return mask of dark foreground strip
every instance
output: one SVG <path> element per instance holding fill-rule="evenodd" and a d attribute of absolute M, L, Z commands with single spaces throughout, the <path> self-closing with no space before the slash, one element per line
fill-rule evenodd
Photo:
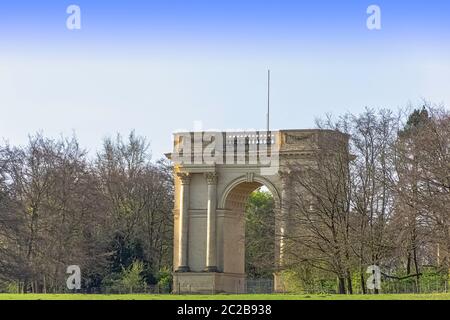
<path fill-rule="evenodd" d="M 178 300 L 114 301 L 89 300 L 57 301 L 0 301 L 0 319 L 23 319 L 26 315 L 46 319 L 122 319 L 126 320 L 145 319 L 286 319 L 371 319 L 375 318 L 381 320 L 390 319 L 394 316 L 410 317 L 425 316 L 427 320 L 444 314 L 446 319 L 450 313 L 450 301 L 320 301 L 242 300 L 238 301 L 222 300 L 207 301 L 203 300 L 187 301 Z"/>

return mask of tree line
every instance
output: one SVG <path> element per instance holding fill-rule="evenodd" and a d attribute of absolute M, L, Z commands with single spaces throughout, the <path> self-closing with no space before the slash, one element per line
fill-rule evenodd
<path fill-rule="evenodd" d="M 450 253 L 450 115 L 446 108 L 428 105 L 413 111 L 381 109 L 367 109 L 361 114 L 348 113 L 336 118 L 329 116 L 317 121 L 317 128 L 333 130 L 348 134 L 348 144 L 333 135 L 321 142 L 320 149 L 310 154 L 309 163 L 290 163 L 285 177 L 289 184 L 288 221 L 283 250 L 286 258 L 281 270 L 274 262 L 274 248 L 275 220 L 273 199 L 266 192 L 257 192 L 251 196 L 246 209 L 246 270 L 250 278 L 268 278 L 275 271 L 283 276 L 288 290 L 316 291 L 329 289 L 342 293 L 367 292 L 368 266 L 379 266 L 384 281 L 404 281 L 412 284 L 419 292 L 424 279 L 431 276 L 444 283 L 449 283 Z M 172 267 L 173 207 L 173 179 L 171 163 L 161 160 L 153 163 L 146 139 L 131 133 L 127 138 L 118 137 L 105 139 L 101 150 L 92 158 L 75 138 L 48 139 L 41 134 L 32 135 L 25 146 L 0 145 L 0 291 L 33 292 L 61 292 L 65 291 L 66 268 L 70 265 L 80 265 L 83 290 L 89 292 L 117 292 L 141 290 L 151 284 L 169 285 Z"/>
<path fill-rule="evenodd" d="M 349 134 L 349 145 L 331 135 L 310 158 L 310 163 L 293 163 L 289 165 L 287 178 L 291 186 L 289 206 L 290 213 L 288 226 L 296 226 L 286 235 L 288 260 L 285 264 L 286 279 L 295 279 L 305 288 L 327 278 L 335 282 L 338 293 L 367 292 L 368 267 L 374 265 L 380 268 L 383 281 L 402 280 L 412 282 L 416 292 L 421 291 L 421 279 L 430 273 L 448 284 L 450 252 L 450 114 L 444 107 L 427 105 L 412 112 L 367 109 L 361 114 L 345 114 L 336 119 L 330 116 L 316 122 L 319 128 L 335 130 Z"/>
<path fill-rule="evenodd" d="M 164 161 L 152 162 L 148 144 L 145 139 L 132 133 L 126 138 L 118 137 L 105 139 L 102 150 L 92 157 L 80 146 L 76 138 L 49 139 L 40 134 L 30 136 L 27 146 L 12 146 L 6 143 L 0 146 L 0 291 L 36 292 L 61 292 L 65 291 L 66 268 L 70 265 L 79 265 L 82 273 L 82 287 L 86 292 L 107 288 L 113 289 L 122 284 L 126 284 L 137 275 L 137 279 L 130 286 L 153 284 L 159 281 L 166 283 L 171 271 L 173 225 L 172 220 L 173 186 L 171 165 Z"/>

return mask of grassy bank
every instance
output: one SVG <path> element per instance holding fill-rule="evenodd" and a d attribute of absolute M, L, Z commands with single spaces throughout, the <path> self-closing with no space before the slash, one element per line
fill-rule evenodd
<path fill-rule="evenodd" d="M 277 294 L 253 294 L 231 295 L 168 295 L 146 294 L 132 294 L 116 295 L 94 294 L 0 294 L 0 300 L 254 300 L 343 300 L 450 300 L 450 293 L 445 294 L 390 294 L 368 295 L 311 295 Z"/>

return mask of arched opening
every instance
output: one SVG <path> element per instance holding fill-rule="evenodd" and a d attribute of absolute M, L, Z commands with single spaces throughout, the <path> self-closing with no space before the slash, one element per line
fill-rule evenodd
<path fill-rule="evenodd" d="M 246 281 L 245 290 L 249 293 L 269 293 L 273 291 L 274 283 L 273 274 L 276 268 L 279 246 L 276 240 L 276 213 L 280 206 L 279 195 L 274 185 L 262 178 L 256 178 L 250 182 L 245 179 L 239 179 L 235 181 L 227 189 L 222 200 L 222 206 L 230 215 L 230 223 L 224 228 L 224 252 L 226 256 L 224 260 L 225 270 L 246 274 Z"/>
<path fill-rule="evenodd" d="M 275 243 L 275 213 L 274 200 L 273 196 L 264 185 L 250 194 L 247 200 L 244 217 L 245 229 L 245 269 L 247 282 L 246 284 L 248 293 L 272 293 L 274 286 L 274 273 L 276 268 Z"/>

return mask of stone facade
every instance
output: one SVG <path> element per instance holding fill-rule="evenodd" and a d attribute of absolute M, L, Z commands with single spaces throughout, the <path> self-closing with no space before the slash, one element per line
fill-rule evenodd
<path fill-rule="evenodd" d="M 224 292 L 231 293 L 245 292 L 245 237 L 244 210 L 247 199 L 251 192 L 264 185 L 268 188 L 274 197 L 276 214 L 275 225 L 277 236 L 275 257 L 277 265 L 282 269 L 283 263 L 283 236 L 287 231 L 286 219 L 289 215 L 289 208 L 282 203 L 288 203 L 289 191 L 288 182 L 284 179 L 287 164 L 292 161 L 306 164 L 311 161 L 311 154 L 332 137 L 347 144 L 348 138 L 345 134 L 326 130 L 281 130 L 274 132 L 199 132 L 175 133 L 173 153 L 166 155 L 174 161 L 175 178 L 174 233 L 174 291 L 212 293 Z M 279 279 L 275 279 L 275 289 L 283 287 Z M 211 141 L 215 141 L 215 146 L 211 149 Z M 214 154 L 215 158 L 211 161 L 210 154 Z"/>

